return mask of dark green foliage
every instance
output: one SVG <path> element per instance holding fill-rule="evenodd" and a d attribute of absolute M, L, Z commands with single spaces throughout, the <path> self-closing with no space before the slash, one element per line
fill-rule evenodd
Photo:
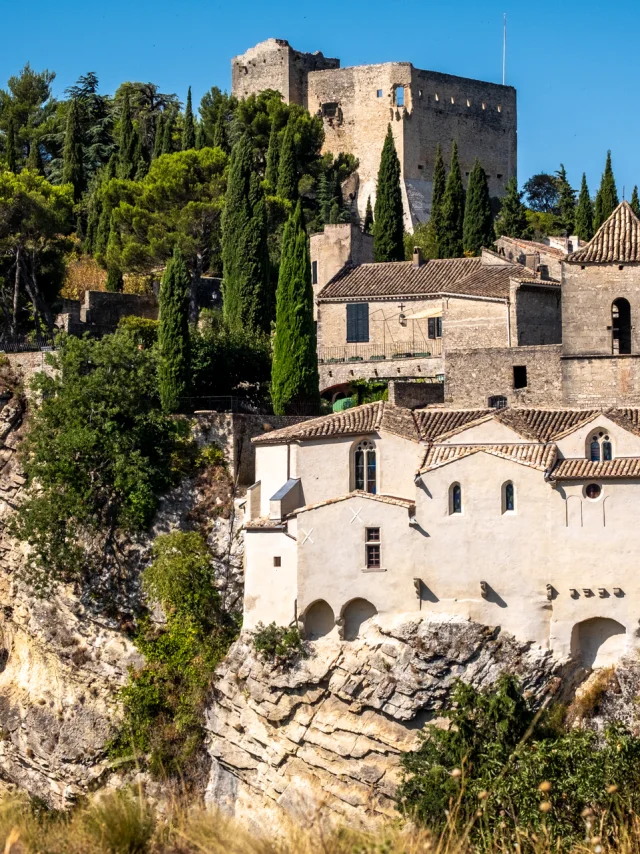
<path fill-rule="evenodd" d="M 130 332 L 138 344 L 146 348 L 150 348 L 157 342 L 158 334 L 159 321 L 140 317 L 133 315 L 128 315 L 121 318 L 118 324 L 118 329 L 122 329 Z"/>
<path fill-rule="evenodd" d="M 230 328 L 257 329 L 269 330 L 270 325 L 272 305 L 269 281 L 266 208 L 263 194 L 257 174 L 253 170 L 253 149 L 248 135 L 244 133 L 232 151 L 227 185 L 226 204 L 222 219 L 222 252 L 224 275 L 224 310 L 227 323 Z"/>
<path fill-rule="evenodd" d="M 34 139 L 31 143 L 29 153 L 25 167 L 37 173 L 37 174 L 42 175 L 44 170 L 40 148 L 40 144 Z"/>
<path fill-rule="evenodd" d="M 482 694 L 460 682 L 453 696 L 454 704 L 443 713 L 451 725 L 446 730 L 429 725 L 420 748 L 401 759 L 407 776 L 398 793 L 402 810 L 438 833 L 448 823 L 456 830 L 470 830 L 473 840 L 492 848 L 497 826 L 503 828 L 504 838 L 515 840 L 519 828 L 550 834 L 550 845 L 570 849 L 585 838 L 584 809 L 594 810 L 594 825 L 604 837 L 613 832 L 622 804 L 636 811 L 640 805 L 640 739 L 619 723 L 608 728 L 603 737 L 591 730 L 572 729 L 565 731 L 553 722 L 551 714 L 534 717 L 513 677 L 503 676 L 492 693 Z M 550 791 L 539 790 L 543 782 L 551 785 Z M 540 810 L 543 801 L 551 805 Z"/>
<path fill-rule="evenodd" d="M 559 193 L 559 188 L 556 176 L 545 173 L 539 173 L 528 179 L 523 186 L 523 190 L 527 200 L 529 208 L 534 211 L 544 213 L 555 213 L 558 207 Z"/>
<path fill-rule="evenodd" d="M 173 136 L 175 125 L 175 113 L 172 111 L 165 115 L 163 131 L 162 150 L 162 154 L 168 154 L 173 153 L 175 149 L 174 146 Z"/>
<path fill-rule="evenodd" d="M 276 328 L 273 355 L 271 394 L 275 414 L 286 414 L 306 406 L 311 410 L 319 406 L 319 383 L 316 348 L 316 340 L 313 316 L 313 298 L 308 241 L 300 201 L 285 225 L 282 244 L 282 254 L 276 296 Z"/>
<path fill-rule="evenodd" d="M 112 292 L 122 292 L 123 288 L 123 278 L 121 270 L 116 266 L 111 266 L 107 268 L 106 290 Z"/>
<path fill-rule="evenodd" d="M 278 181 L 278 174 L 280 151 L 280 135 L 277 128 L 275 120 L 272 121 L 266 158 L 265 178 L 272 193 L 275 193 Z"/>
<path fill-rule="evenodd" d="M 230 153 L 230 149 L 227 136 L 226 125 L 226 119 L 222 108 L 219 112 L 214 128 L 213 135 L 213 146 L 219 148 L 227 153 Z"/>
<path fill-rule="evenodd" d="M 368 196 L 367 203 L 363 225 L 363 232 L 367 234 L 373 234 L 373 226 L 374 222 L 373 211 L 371 203 L 371 198 L 372 197 Z"/>
<path fill-rule="evenodd" d="M 635 214 L 640 217 L 640 201 L 638 193 L 638 188 L 636 184 L 633 189 L 632 196 L 630 201 L 630 205 Z"/>
<path fill-rule="evenodd" d="M 191 86 L 189 87 L 185 110 L 182 139 L 182 150 L 189 150 L 195 148 L 196 139 L 195 126 L 192 104 Z"/>
<path fill-rule="evenodd" d="M 6 136 L 6 157 L 7 169 L 14 174 L 18 172 L 18 156 L 15 129 L 15 123 L 11 114 L 9 114 Z"/>
<path fill-rule="evenodd" d="M 195 142 L 195 149 L 200 150 L 206 146 L 206 138 L 202 122 L 198 122 L 196 127 Z"/>
<path fill-rule="evenodd" d="M 494 241 L 494 236 L 492 212 L 486 173 L 476 158 L 473 168 L 469 177 L 466 197 L 463 232 L 463 247 L 465 255 L 480 255 L 482 247 L 490 248 Z"/>
<path fill-rule="evenodd" d="M 136 150 L 138 145 L 138 138 L 132 120 L 130 106 L 129 92 L 125 91 L 120 119 L 120 127 L 118 157 L 118 167 L 117 171 L 118 177 L 125 179 L 129 179 L 133 177 L 138 165 L 138 155 Z"/>
<path fill-rule="evenodd" d="M 390 124 L 383 147 L 377 181 L 377 191 L 374 220 L 374 258 L 375 262 L 399 261 L 404 259 L 404 231 L 403 210 L 400 180 L 400 166 Z"/>
<path fill-rule="evenodd" d="M 125 717 L 120 732 L 112 744 L 112 754 L 139 760 L 142 755 L 147 755 L 151 772 L 158 777 L 177 776 L 189 784 L 197 783 L 206 772 L 203 751 L 205 709 L 213 681 L 214 671 L 237 634 L 237 623 L 222 612 L 209 550 L 201 534 L 194 532 L 175 532 L 157 537 L 153 546 L 153 563 L 143 572 L 143 585 L 151 599 L 160 603 L 166 616 L 166 624 L 160 628 L 148 621 L 142 621 L 134 642 L 147 661 L 140 670 L 131 672 L 129 683 L 121 692 Z"/>
<path fill-rule="evenodd" d="M 613 174 L 611 156 L 611 151 L 608 151 L 606 160 L 605 169 L 602 176 L 600 188 L 596 196 L 594 211 L 594 216 L 593 227 L 595 231 L 609 218 L 619 203 L 615 179 Z"/>
<path fill-rule="evenodd" d="M 155 360 L 151 351 L 141 350 L 131 334 L 122 331 L 97 341 L 70 337 L 63 340 L 61 349 L 48 357 L 55 371 L 52 375 L 37 373 L 33 382 L 35 405 L 31 412 L 29 432 L 22 446 L 23 463 L 27 480 L 27 497 L 13 520 L 13 533 L 31 546 L 26 575 L 40 590 L 60 581 L 88 582 L 118 564 L 117 531 L 141 531 L 148 525 L 156 509 L 160 495 L 174 482 L 179 450 L 183 445 L 180 423 L 161 413 L 158 399 Z"/>
<path fill-rule="evenodd" d="M 581 187 L 575 214 L 575 234 L 583 241 L 588 241 L 592 238 L 594 233 L 593 224 L 593 207 L 588 187 L 585 173 L 583 173 Z"/>
<path fill-rule="evenodd" d="M 378 381 L 368 380 L 352 380 L 349 385 L 350 389 L 350 396 L 356 398 L 357 406 L 382 400 L 388 400 L 388 382 L 383 380 Z"/>
<path fill-rule="evenodd" d="M 561 163 L 560 168 L 556 174 L 556 182 L 558 190 L 558 199 L 557 206 L 562 230 L 569 236 L 574 234 L 576 209 L 576 194 L 567 179 L 565 167 Z"/>
<path fill-rule="evenodd" d="M 426 226 L 417 226 L 421 234 L 416 234 L 416 241 L 415 245 L 419 245 L 426 259 L 442 257 L 440 253 L 440 244 L 443 234 L 442 206 L 446 187 L 446 172 L 440 144 L 438 144 L 434 164 L 431 209 L 430 218 Z"/>
<path fill-rule="evenodd" d="M 465 203 L 465 194 L 460 169 L 457 143 L 454 139 L 451 154 L 450 169 L 447 179 L 445 191 L 442 203 L 442 231 L 439 241 L 439 257 L 446 258 L 461 257 L 463 253 L 463 234 Z"/>
<path fill-rule="evenodd" d="M 278 626 L 274 622 L 266 626 L 259 622 L 253 634 L 252 641 L 254 649 L 262 656 L 279 665 L 288 664 L 300 657 L 306 657 L 304 644 L 297 627 L 290 627 Z"/>
<path fill-rule="evenodd" d="M 188 392 L 189 374 L 189 303 L 190 277 L 180 250 L 176 249 L 166 267 L 162 280 L 159 299 L 159 319 L 158 342 L 159 359 L 158 370 L 158 384 L 162 406 L 165 412 L 175 412 L 179 410 L 181 402 Z"/>
<path fill-rule="evenodd" d="M 495 230 L 498 237 L 504 235 L 520 239 L 526 235 L 528 226 L 526 209 L 522 202 L 522 193 L 518 191 L 516 178 L 512 176 L 507 183 L 505 196 L 502 198 L 500 212 L 495 222 Z"/>
<path fill-rule="evenodd" d="M 71 100 L 68 112 L 63 154 L 63 160 L 62 183 L 72 183 L 74 194 L 74 201 L 78 202 L 86 186 L 83 161 L 83 144 L 78 102 Z"/>
<path fill-rule="evenodd" d="M 156 121 L 154 144 L 152 155 L 153 161 L 163 153 L 164 121 L 163 113 L 160 113 Z"/>
<path fill-rule="evenodd" d="M 280 198 L 291 201 L 295 201 L 298 196 L 298 176 L 296 166 L 294 139 L 294 125 L 291 120 L 287 125 L 282 140 L 278 163 L 278 171 L 277 194 Z"/>

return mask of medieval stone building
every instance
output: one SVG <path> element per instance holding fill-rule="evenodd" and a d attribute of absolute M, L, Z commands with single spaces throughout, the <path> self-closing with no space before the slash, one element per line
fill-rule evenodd
<path fill-rule="evenodd" d="M 426 221 L 430 213 L 433 170 L 437 145 L 441 144 L 446 159 L 453 139 L 458 143 L 463 180 L 468 176 L 477 156 L 487 173 L 491 196 L 502 196 L 508 179 L 516 174 L 517 150 L 516 92 L 514 88 L 414 68 L 410 63 L 393 63 L 341 68 L 337 59 L 327 59 L 321 53 L 303 54 L 295 50 L 284 40 L 268 39 L 232 60 L 232 92 L 239 99 L 269 88 L 279 90 L 286 101 L 299 104 L 322 117 L 325 131 L 324 152 L 353 154 L 360 162 L 353 190 L 356 209 L 363 218 L 368 198 L 375 202 L 376 182 L 384 138 L 390 123 L 402 169 L 402 188 L 406 227 L 409 231 L 416 223 Z"/>

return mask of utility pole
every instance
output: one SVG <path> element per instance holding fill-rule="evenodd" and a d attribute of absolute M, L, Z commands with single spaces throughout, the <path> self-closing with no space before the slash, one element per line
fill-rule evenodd
<path fill-rule="evenodd" d="M 506 85 L 506 58 L 507 36 L 507 15 L 508 14 L 504 13 L 503 34 L 503 51 L 502 74 L 502 86 Z"/>

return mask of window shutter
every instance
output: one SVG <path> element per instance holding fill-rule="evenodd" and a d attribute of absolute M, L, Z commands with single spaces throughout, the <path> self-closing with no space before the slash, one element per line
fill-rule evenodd
<path fill-rule="evenodd" d="M 367 303 L 361 303 L 359 304 L 347 304 L 347 343 L 354 343 L 369 342 L 369 312 Z"/>
<path fill-rule="evenodd" d="M 436 339 L 436 325 L 435 320 L 437 319 L 432 317 L 428 319 L 428 339 Z"/>

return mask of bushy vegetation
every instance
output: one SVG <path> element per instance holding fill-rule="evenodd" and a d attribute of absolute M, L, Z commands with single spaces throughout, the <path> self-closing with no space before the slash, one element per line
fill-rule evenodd
<path fill-rule="evenodd" d="M 494 692 L 482 693 L 460 682 L 453 697 L 453 705 L 444 712 L 449 728 L 428 726 L 419 749 L 402 757 L 406 778 L 398 793 L 402 811 L 438 833 L 452 825 L 460 833 L 470 830 L 473 841 L 491 849 L 497 834 L 517 846 L 522 828 L 568 850 L 584 838 L 586 825 L 593 835 L 613 840 L 630 810 L 634 815 L 640 806 L 640 740 L 621 724 L 612 724 L 601 735 L 591 729 L 565 729 L 556 712 L 534 713 L 527 704 L 514 677 L 503 677 Z"/>
<path fill-rule="evenodd" d="M 263 657 L 277 664 L 286 664 L 301 656 L 305 656 L 305 646 L 297 627 L 287 626 L 278 626 L 274 622 L 266 626 L 259 622 L 253 634 L 252 640 L 254 649 Z"/>

